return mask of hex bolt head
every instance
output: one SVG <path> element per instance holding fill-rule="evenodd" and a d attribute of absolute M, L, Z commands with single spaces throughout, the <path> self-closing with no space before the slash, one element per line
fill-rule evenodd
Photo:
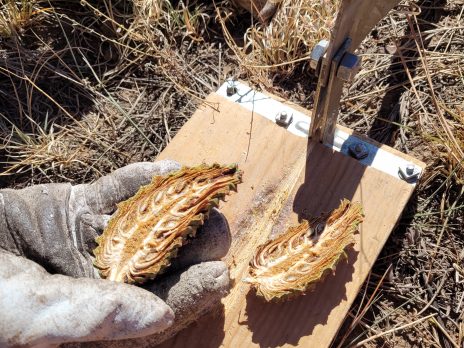
<path fill-rule="evenodd" d="M 405 164 L 407 165 L 400 166 L 398 172 L 399 177 L 405 181 L 409 183 L 413 183 L 417 181 L 420 175 L 420 169 L 414 165 L 412 164 Z"/>
<path fill-rule="evenodd" d="M 345 53 L 339 66 L 337 72 L 337 77 L 342 80 L 346 82 L 350 82 L 354 80 L 354 78 L 359 71 L 361 67 L 362 58 L 354 54 L 350 53 Z"/>
<path fill-rule="evenodd" d="M 293 117 L 291 114 L 290 117 L 286 111 L 282 111 L 277 114 L 275 119 L 277 124 L 280 126 L 287 128 L 292 122 L 293 121 Z"/>
<path fill-rule="evenodd" d="M 411 175 L 414 173 L 415 166 L 411 164 L 410 164 L 406 166 L 406 174 Z"/>
<path fill-rule="evenodd" d="M 329 45 L 329 41 L 325 40 L 321 40 L 313 49 L 311 52 L 310 59 L 310 67 L 315 70 L 317 70 L 322 58 L 323 58 L 327 50 Z"/>
<path fill-rule="evenodd" d="M 236 88 L 235 83 L 231 83 L 233 84 L 228 84 L 226 89 L 226 93 L 229 97 L 237 93 L 237 86 Z"/>
<path fill-rule="evenodd" d="M 358 160 L 361 160 L 365 158 L 370 154 L 366 145 L 362 143 L 354 143 L 349 146 L 349 154 L 353 157 Z"/>

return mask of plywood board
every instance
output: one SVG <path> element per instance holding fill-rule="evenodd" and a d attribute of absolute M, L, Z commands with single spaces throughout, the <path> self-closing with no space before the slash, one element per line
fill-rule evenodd
<path fill-rule="evenodd" d="M 231 276 L 236 282 L 230 293 L 223 301 L 223 311 L 205 316 L 170 340 L 161 347 L 275 347 L 288 346 L 325 347 L 329 346 L 370 270 L 413 191 L 414 187 L 394 177 L 362 164 L 322 145 L 308 145 L 307 139 L 296 136 L 257 114 L 213 93 L 176 136 L 159 157 L 159 159 L 174 159 L 186 165 L 196 165 L 200 163 L 237 163 L 244 172 L 244 181 L 237 194 L 232 195 L 221 206 L 221 210 L 228 220 L 233 236 L 233 243 L 226 261 L 230 267 Z M 348 261 L 338 264 L 335 274 L 329 276 L 311 293 L 286 303 L 271 304 L 260 301 L 241 279 L 247 275 L 248 264 L 257 246 L 266 241 L 271 234 L 279 233 L 302 218 L 314 216 L 337 207 L 343 198 L 362 202 L 366 216 L 354 248 L 348 254 Z M 396 150 L 385 148 L 389 151 L 399 154 Z M 424 166 L 412 158 L 411 162 Z"/>

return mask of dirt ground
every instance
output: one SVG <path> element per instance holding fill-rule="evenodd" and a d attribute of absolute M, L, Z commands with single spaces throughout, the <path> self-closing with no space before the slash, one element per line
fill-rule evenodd
<path fill-rule="evenodd" d="M 261 68 L 247 64 L 243 58 L 250 53 L 250 48 L 241 48 L 248 27 L 257 26 L 247 14 L 226 1 L 214 4 L 208 1 L 162 2 L 150 11 L 125 0 L 109 1 L 65 1 L 35 1 L 21 11 L 12 13 L 7 26 L 0 21 L 0 187 L 19 187 L 40 183 L 68 181 L 72 183 L 89 182 L 117 168 L 136 161 L 152 161 L 189 118 L 205 96 L 216 89 L 229 77 L 244 79 L 254 85 L 311 109 L 316 84 L 306 58 L 281 68 L 274 66 Z M 370 347 L 463 347 L 464 247 L 464 4 L 462 0 L 417 0 L 411 12 L 396 9 L 375 28 L 362 44 L 363 68 L 352 85 L 347 87 L 342 99 L 340 123 L 426 162 L 428 168 L 346 319 L 333 347 L 365 346 Z M 299 45 L 297 49 L 299 56 L 306 57 L 311 48 Z"/>

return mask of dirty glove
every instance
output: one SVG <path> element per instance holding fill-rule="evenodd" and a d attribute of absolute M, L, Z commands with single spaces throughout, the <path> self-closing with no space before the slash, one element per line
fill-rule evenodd
<path fill-rule="evenodd" d="M 5 189 L 0 191 L 0 346 L 56 346 L 61 343 L 103 340 L 115 340 L 153 335 L 148 340 L 153 344 L 167 338 L 187 325 L 219 302 L 229 289 L 229 278 L 226 264 L 218 260 L 226 254 L 230 243 L 230 235 L 227 223 L 219 211 L 212 211 L 210 217 L 192 242 L 183 248 L 181 253 L 165 276 L 156 278 L 148 291 L 137 286 L 102 280 L 94 267 L 92 250 L 96 247 L 95 238 L 101 233 L 117 203 L 134 195 L 141 185 L 149 183 L 154 175 L 163 175 L 181 167 L 174 161 L 161 161 L 156 163 L 138 163 L 127 166 L 99 179 L 95 183 L 72 186 L 68 184 L 50 184 L 34 186 L 19 190 Z"/>

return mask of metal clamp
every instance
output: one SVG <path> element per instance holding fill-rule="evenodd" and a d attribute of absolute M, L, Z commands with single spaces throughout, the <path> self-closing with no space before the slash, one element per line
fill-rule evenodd
<path fill-rule="evenodd" d="M 338 78 L 346 82 L 351 82 L 359 71 L 361 67 L 362 59 L 361 57 L 355 54 L 347 52 L 343 56 L 337 70 L 336 74 Z M 326 57 L 326 53 L 329 45 L 329 41 L 325 40 L 321 40 L 313 49 L 310 56 L 310 67 L 315 71 L 315 75 L 319 76 L 320 71 L 322 62 Z"/>
<path fill-rule="evenodd" d="M 348 36 L 336 51 L 334 55 L 325 59 L 319 58 L 318 64 L 320 71 L 317 72 L 319 80 L 316 92 L 310 135 L 313 140 L 329 144 L 333 143 L 334 132 L 337 119 L 338 109 L 344 81 L 353 79 L 360 67 L 360 59 L 355 55 L 347 51 L 351 48 L 352 41 Z"/>

